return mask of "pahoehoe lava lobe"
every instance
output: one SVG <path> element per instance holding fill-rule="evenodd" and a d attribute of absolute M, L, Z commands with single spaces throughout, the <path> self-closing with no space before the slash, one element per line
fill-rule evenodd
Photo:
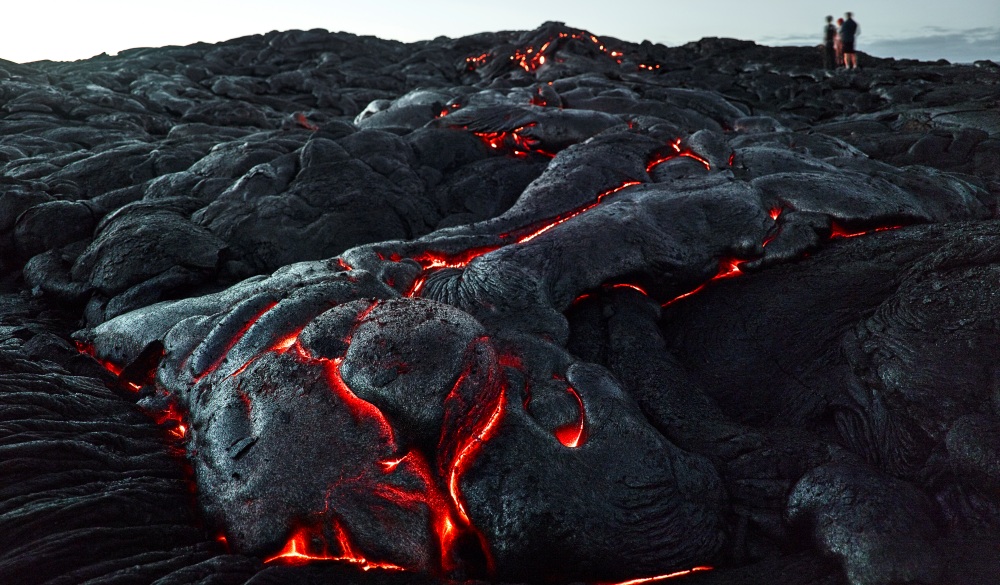
<path fill-rule="evenodd" d="M 999 350 L 1000 67 L 988 61 L 959 65 L 861 57 L 861 72 L 821 72 L 815 51 L 712 38 L 674 48 L 602 37 L 556 22 L 536 29 L 405 44 L 320 30 L 267 33 L 222 43 L 134 50 L 72 63 L 0 64 L 0 451 L 0 581 L 7 583 L 437 583 L 458 581 L 636 583 L 676 578 L 693 583 L 874 584 L 995 583 L 1000 575 Z"/>

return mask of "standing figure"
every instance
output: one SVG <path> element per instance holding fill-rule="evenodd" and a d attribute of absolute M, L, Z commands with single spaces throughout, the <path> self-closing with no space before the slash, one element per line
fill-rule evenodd
<path fill-rule="evenodd" d="M 833 16 L 826 16 L 826 25 L 824 29 L 823 63 L 825 69 L 834 69 L 837 63 L 835 49 L 835 42 L 838 35 L 837 29 L 833 24 Z"/>
<path fill-rule="evenodd" d="M 844 62 L 842 38 L 841 39 L 840 29 L 844 23 L 844 18 L 838 18 L 836 24 L 836 30 L 834 43 L 835 51 L 835 61 L 837 68 Z"/>
<path fill-rule="evenodd" d="M 860 27 L 852 17 L 852 12 L 847 12 L 845 21 L 840 29 L 840 33 L 843 49 L 845 67 L 849 69 L 857 69 L 857 60 L 855 50 L 855 39 L 860 33 Z"/>

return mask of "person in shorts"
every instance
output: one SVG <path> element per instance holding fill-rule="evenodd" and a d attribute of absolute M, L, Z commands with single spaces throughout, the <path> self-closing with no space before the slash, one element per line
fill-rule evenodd
<path fill-rule="evenodd" d="M 857 59 L 855 51 L 855 42 L 856 38 L 860 33 L 860 28 L 856 21 L 854 21 L 852 12 L 847 12 L 845 21 L 840 29 L 840 35 L 844 57 L 844 66 L 849 69 L 857 69 Z"/>

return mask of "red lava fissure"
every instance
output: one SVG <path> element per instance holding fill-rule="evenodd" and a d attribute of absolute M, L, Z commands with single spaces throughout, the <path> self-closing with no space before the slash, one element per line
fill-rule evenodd
<path fill-rule="evenodd" d="M 510 153 L 516 157 L 523 158 L 528 157 L 532 152 L 552 159 L 556 155 L 538 148 L 539 141 L 523 134 L 526 129 L 537 125 L 533 122 L 510 131 L 488 132 L 473 132 L 473 134 L 481 139 L 491 149 Z"/>
<path fill-rule="evenodd" d="M 534 46 L 529 46 L 517 49 L 507 58 L 528 73 L 532 73 L 547 63 L 552 61 L 558 48 L 559 41 L 566 39 L 588 41 L 596 45 L 598 50 L 606 54 L 620 64 L 622 63 L 622 52 L 609 50 L 599 38 L 585 31 L 574 33 L 562 32 L 546 41 L 536 50 Z M 468 71 L 473 71 L 485 64 L 494 56 L 489 53 L 484 53 L 479 55 L 466 57 L 466 67 Z"/>
<path fill-rule="evenodd" d="M 577 420 L 566 424 L 556 428 L 553 433 L 557 440 L 564 446 L 568 448 L 580 448 L 586 441 L 585 430 L 586 420 L 586 416 L 584 404 L 578 392 L 561 377 L 554 374 L 553 379 L 561 382 L 566 383 L 566 391 L 576 400 L 578 407 L 578 415 Z"/>
<path fill-rule="evenodd" d="M 675 578 L 684 577 L 699 572 L 711 571 L 714 568 L 707 566 L 699 566 L 689 569 L 683 570 L 661 575 L 641 578 L 637 578 L 620 582 L 608 584 L 598 584 L 601 585 L 637 585 Z"/>
<path fill-rule="evenodd" d="M 740 266 L 746 261 L 738 258 L 722 258 L 719 263 L 719 269 L 716 275 L 709 280 L 701 284 L 692 290 L 667 301 L 660 306 L 665 308 L 681 300 L 692 296 L 703 290 L 713 281 L 739 276 L 743 274 Z M 853 238 L 879 232 L 900 229 L 901 225 L 877 227 L 871 229 L 853 232 L 847 231 L 834 221 L 831 227 L 831 232 L 827 239 Z M 776 224 L 762 242 L 762 247 L 766 247 L 779 234 L 780 228 Z M 769 210 L 769 215 L 773 222 L 777 222 L 782 213 L 787 209 L 783 207 L 777 207 Z"/>
<path fill-rule="evenodd" d="M 376 483 L 373 493 L 405 509 L 424 507 L 428 510 L 433 534 L 440 552 L 440 570 L 444 575 L 458 567 L 457 544 L 464 533 L 478 540 L 490 571 L 494 569 L 489 544 L 470 519 L 460 488 L 462 477 L 473 464 L 481 448 L 494 435 L 502 420 L 507 399 L 506 379 L 502 371 L 511 357 L 496 357 L 485 337 L 471 342 L 484 348 L 490 363 L 485 381 L 470 380 L 471 365 L 459 376 L 445 400 L 446 411 L 463 417 L 455 437 L 447 445 L 443 434 L 438 454 L 439 470 L 436 480 L 426 458 L 414 449 L 400 456 L 375 462 L 379 471 L 386 476 L 403 471 L 420 478 L 421 489 L 406 490 L 389 483 Z M 226 378 L 238 375 L 265 353 L 290 354 L 302 363 L 323 368 L 325 380 L 332 394 L 348 408 L 359 424 L 366 420 L 376 426 L 382 441 L 392 450 L 399 449 L 392 425 L 377 406 L 357 396 L 342 378 L 340 368 L 346 354 L 331 359 L 312 355 L 299 341 L 300 330 L 281 339 L 259 355 L 253 357 Z M 347 528 L 334 518 L 329 527 L 336 539 L 336 553 L 332 553 L 321 526 L 293 526 L 285 546 L 264 562 L 300 563 L 314 561 L 347 562 L 362 569 L 406 570 L 395 564 L 367 559 L 352 542 Z M 444 268 L 463 268 L 473 260 L 503 246 L 484 246 L 449 255 L 427 251 L 413 257 L 423 271 L 405 296 L 418 296 L 429 273 Z M 518 233 L 501 234 L 507 246 L 526 243 L 599 205 L 608 197 L 641 182 L 626 181 L 616 187 L 599 193 L 593 202 Z M 579 448 L 586 443 L 586 420 L 584 404 L 578 392 L 567 383 L 566 390 L 577 402 L 579 415 L 576 420 L 555 429 L 553 435 L 566 448 Z M 186 439 L 188 426 L 180 409 L 172 402 L 165 410 L 148 414 L 160 425 L 169 426 L 169 436 L 177 441 Z M 277 305 L 276 301 L 269 304 L 243 326 L 228 343 L 224 351 L 205 370 L 194 377 L 194 384 L 217 370 L 229 352 L 261 318 Z M 699 292 L 712 281 L 739 276 L 742 259 L 723 258 L 714 277 L 690 291 L 662 304 L 665 307 Z M 647 165 L 648 173 L 660 164 L 679 157 L 689 157 L 710 169 L 710 164 L 697 154 L 682 148 L 680 139 L 670 144 L 672 152 L 654 157 Z M 712 568 L 697 567 L 669 574 L 628 580 L 613 585 L 635 585 L 683 576 Z M 114 376 L 121 376 L 123 368 L 110 361 L 96 358 L 93 346 L 77 342 L 78 351 L 91 356 Z M 345 346 L 349 347 L 356 330 L 368 319 L 379 303 L 376 299 L 355 317 L 354 325 L 345 337 Z M 895 228 L 882 227 L 860 232 L 848 232 L 834 222 L 830 238 L 847 238 Z M 633 289 L 648 295 L 644 289 L 632 283 L 618 283 L 607 287 Z M 524 63 L 542 63 L 544 49 Z M 768 213 L 776 223 L 784 208 L 774 208 Z M 467 392 L 465 385 L 478 383 L 483 387 Z M 338 258 L 341 269 L 352 270 L 347 263 Z M 142 387 L 132 382 L 129 388 L 138 392 Z M 467 404 L 467 395 L 475 396 L 475 404 Z M 402 257 L 393 253 L 391 260 L 400 261 Z M 765 239 L 764 246 L 774 238 L 774 234 Z M 575 303 L 589 295 L 577 297 Z"/>
<path fill-rule="evenodd" d="M 411 258 L 419 263 L 424 270 L 403 296 L 412 297 L 419 296 L 430 273 L 442 268 L 464 268 L 474 259 L 507 245 L 524 244 L 600 205 L 607 198 L 629 187 L 642 184 L 639 180 L 628 180 L 615 187 L 598 193 L 593 201 L 576 209 L 545 221 L 538 225 L 513 232 L 500 234 L 500 239 L 507 241 L 502 245 L 478 247 L 454 254 L 448 254 L 427 250 Z M 671 152 L 654 156 L 646 165 L 647 174 L 657 166 L 680 157 L 686 157 L 697 161 L 708 170 L 712 170 L 709 162 L 689 149 L 681 148 L 682 139 L 678 138 L 669 144 Z M 389 259 L 397 262 L 403 259 L 395 255 Z"/>

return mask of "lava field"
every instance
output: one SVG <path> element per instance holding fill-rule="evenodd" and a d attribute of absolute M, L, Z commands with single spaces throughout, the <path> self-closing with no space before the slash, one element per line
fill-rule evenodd
<path fill-rule="evenodd" d="M 136 49 L 74 62 L 0 63 L 0 584 L 400 585 L 495 583 L 861 585 L 1000 584 L 1000 65 L 860 58 L 860 71 L 824 71 L 819 49 L 710 38 L 677 47 L 622 41 L 550 21 L 534 31 L 501 32 L 407 44 L 322 30 L 274 32 L 213 44 Z"/>

